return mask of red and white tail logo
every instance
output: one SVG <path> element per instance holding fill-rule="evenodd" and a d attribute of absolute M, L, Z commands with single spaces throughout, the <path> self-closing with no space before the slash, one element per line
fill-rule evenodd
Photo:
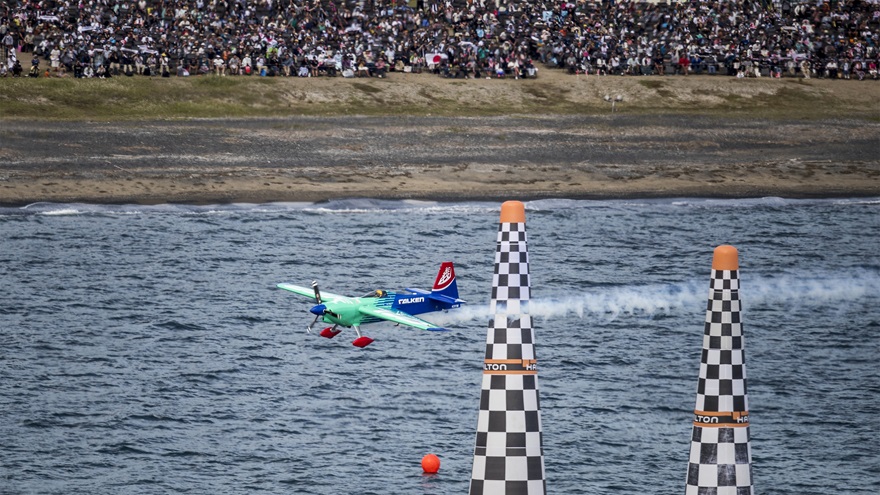
<path fill-rule="evenodd" d="M 435 291 L 446 289 L 455 279 L 454 267 L 452 262 L 444 262 L 441 266 L 434 284 L 433 289 Z"/>

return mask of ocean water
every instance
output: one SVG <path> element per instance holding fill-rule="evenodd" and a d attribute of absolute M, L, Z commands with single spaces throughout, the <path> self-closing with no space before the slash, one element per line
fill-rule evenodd
<path fill-rule="evenodd" d="M 351 200 L 317 204 L 110 206 L 47 203 L 0 211 L 0 494 L 310 493 L 321 494 L 465 494 L 470 479 L 499 204 Z M 756 494 L 874 494 L 880 484 L 880 199 L 764 200 L 538 201 L 526 203 L 548 491 L 554 494 L 675 494 L 684 489 L 713 247 L 729 242 L 739 249 Z M 355 296 L 377 288 L 430 287 L 443 260 L 454 260 L 464 308 L 424 317 L 453 330 L 447 333 L 424 332 L 382 324 L 363 328 L 376 341 L 366 349 L 354 348 L 350 329 L 330 341 L 307 333 L 309 300 L 274 288 L 279 281 L 305 285 L 317 279 L 325 291 Z M 419 459 L 430 451 L 442 459 L 438 475 L 422 475 Z"/>

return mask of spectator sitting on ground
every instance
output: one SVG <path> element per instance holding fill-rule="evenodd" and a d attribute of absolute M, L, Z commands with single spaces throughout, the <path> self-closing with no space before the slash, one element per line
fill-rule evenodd
<path fill-rule="evenodd" d="M 386 65 L 397 69 L 396 60 L 407 60 L 415 73 L 423 66 L 425 54 L 442 54 L 448 67 L 467 66 L 473 54 L 476 66 L 487 70 L 489 56 L 499 63 L 532 59 L 549 66 L 580 72 L 580 67 L 616 75 L 636 73 L 636 61 L 653 60 L 653 73 L 661 76 L 670 57 L 671 66 L 685 57 L 696 74 L 695 58 L 754 61 L 746 75 L 757 76 L 762 69 L 789 61 L 809 59 L 821 73 L 833 59 L 842 75 L 845 62 L 865 68 L 880 61 L 880 2 L 873 0 L 843 0 L 792 5 L 740 0 L 711 0 L 696 2 L 649 3 L 632 1 L 539 3 L 532 1 L 481 0 L 474 2 L 425 0 L 415 9 L 399 3 L 341 1 L 245 0 L 86 0 L 76 3 L 66 0 L 20 0 L 0 3 L 0 23 L 24 51 L 49 60 L 53 47 L 73 51 L 75 61 L 87 50 L 100 50 L 103 61 L 93 64 L 118 75 L 125 54 L 167 53 L 170 61 L 159 69 L 164 73 L 183 65 L 191 71 L 209 67 L 217 54 L 234 54 L 250 60 L 266 57 L 256 70 L 276 73 L 286 54 L 292 56 L 297 67 L 300 56 L 319 57 L 331 50 L 343 57 L 365 58 L 369 70 L 375 55 L 384 54 Z M 727 66 L 728 75 L 739 75 L 741 69 Z M 788 69 L 797 73 L 799 65 L 786 63 Z"/>

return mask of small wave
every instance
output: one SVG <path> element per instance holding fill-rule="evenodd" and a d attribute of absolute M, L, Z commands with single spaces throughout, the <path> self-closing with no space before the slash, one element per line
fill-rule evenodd
<path fill-rule="evenodd" d="M 498 202 L 446 202 L 411 200 L 383 200 L 363 198 L 352 198 L 317 203 L 305 202 L 241 203 L 202 205 L 169 204 L 149 205 L 109 205 L 78 203 L 60 203 L 38 202 L 18 208 L 0 208 L 0 216 L 18 216 L 27 215 L 60 216 L 97 215 L 119 216 L 151 214 L 165 214 L 202 217 L 225 216 L 236 214 L 258 215 L 297 212 L 312 214 L 354 214 L 410 212 L 428 215 L 458 215 L 491 214 L 499 210 Z M 597 208 L 613 208 L 633 206 L 657 206 L 697 208 L 701 209 L 799 206 L 830 204 L 844 206 L 874 206 L 880 204 L 880 197 L 856 198 L 798 199 L 773 197 L 727 199 L 685 198 L 657 198 L 606 200 L 580 200 L 560 198 L 533 200 L 525 203 L 526 209 L 536 213 Z"/>
<path fill-rule="evenodd" d="M 233 321 L 253 324 L 268 323 L 274 320 L 268 318 L 260 317 L 249 315 L 237 315 L 227 319 Z M 270 289 L 275 290 L 274 285 Z"/>
<path fill-rule="evenodd" d="M 128 416 L 129 420 L 139 421 L 156 422 L 169 422 L 186 424 L 186 423 L 190 422 L 184 419 L 161 415 L 151 414 L 137 414 Z"/>
<path fill-rule="evenodd" d="M 28 428 L 48 428 L 53 427 L 58 425 L 58 421 L 53 421 L 38 419 L 26 419 L 21 422 L 21 426 Z"/>
<path fill-rule="evenodd" d="M 147 455 L 152 454 L 152 452 L 135 447 L 127 443 L 119 443 L 97 449 L 98 453 L 115 455 L 126 454 L 132 454 Z"/>
<path fill-rule="evenodd" d="M 400 209 L 404 206 L 404 202 L 396 201 L 365 199 L 348 199 L 344 200 L 333 200 L 316 204 L 304 210 L 310 213 L 328 214 L 331 213 L 374 213 L 389 212 Z"/>
<path fill-rule="evenodd" d="M 875 197 L 865 198 L 835 198 L 797 199 L 769 196 L 757 198 L 738 198 L 724 199 L 683 197 L 679 198 L 610 199 L 606 200 L 576 200 L 560 198 L 556 199 L 546 199 L 530 201 L 525 204 L 527 210 L 536 212 L 553 211 L 557 212 L 561 210 L 611 207 L 648 206 L 688 207 L 705 209 L 724 208 L 747 208 L 771 206 L 775 207 L 825 205 L 829 204 L 845 206 L 852 205 L 875 205 L 880 204 L 880 198 Z"/>
<path fill-rule="evenodd" d="M 208 329 L 198 324 L 181 322 L 174 320 L 170 320 L 164 322 L 156 323 L 155 326 L 166 329 L 170 330 L 181 331 L 205 331 Z"/>
<path fill-rule="evenodd" d="M 783 206 L 787 204 L 796 204 L 796 202 L 803 200 L 792 200 L 779 197 L 762 197 L 759 198 L 712 199 L 712 198 L 701 199 L 683 198 L 672 200 L 670 204 L 674 206 L 681 206 L 709 208 L 725 207 L 723 208 L 738 207 L 773 206 Z"/>
<path fill-rule="evenodd" d="M 213 457 L 216 455 L 208 453 L 195 451 L 171 451 L 160 454 L 164 457 Z"/>
<path fill-rule="evenodd" d="M 787 207 L 792 206 L 796 207 L 826 205 L 838 205 L 842 206 L 859 205 L 875 205 L 880 204 L 880 198 L 819 198 L 803 199 L 772 197 L 756 198 L 716 199 L 708 198 L 704 199 L 682 198 L 672 200 L 671 205 L 676 206 L 684 206 L 702 208 L 729 208 L 744 207 L 748 208 L 769 206 L 776 207 Z"/>
<path fill-rule="evenodd" d="M 497 212 L 499 206 L 495 203 L 469 202 L 444 203 L 431 201 L 399 200 L 349 199 L 343 200 L 333 200 L 323 203 L 318 203 L 310 207 L 305 208 L 304 211 L 315 214 L 352 214 L 409 212 L 434 215 L 441 214 L 472 214 Z"/>
<path fill-rule="evenodd" d="M 281 362 L 285 359 L 275 356 L 252 355 L 247 355 L 249 356 L 244 356 L 236 358 L 237 361 L 262 361 Z"/>
<path fill-rule="evenodd" d="M 42 215 L 51 216 L 79 215 L 83 212 L 77 209 L 71 208 L 62 208 L 60 209 L 41 212 Z"/>
<path fill-rule="evenodd" d="M 64 351 L 65 349 L 58 347 L 45 343 L 39 343 L 33 346 L 33 350 L 46 351 L 53 351 L 51 352 L 60 351 Z"/>
<path fill-rule="evenodd" d="M 880 205 L 880 198 L 846 198 L 840 199 L 832 200 L 833 204 L 838 205 Z"/>

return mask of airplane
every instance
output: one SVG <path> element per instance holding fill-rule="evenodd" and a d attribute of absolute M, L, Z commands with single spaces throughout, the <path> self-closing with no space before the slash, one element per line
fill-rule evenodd
<path fill-rule="evenodd" d="M 308 333 L 312 333 L 312 326 L 320 320 L 334 325 L 321 330 L 320 335 L 326 338 L 333 338 L 343 330 L 336 327 L 353 327 L 358 337 L 352 343 L 355 347 L 364 348 L 375 340 L 361 334 L 359 326 L 384 320 L 428 331 L 446 331 L 448 330 L 414 316 L 423 313 L 441 311 L 459 307 L 466 302 L 459 298 L 453 262 L 443 262 L 438 273 L 431 291 L 421 289 L 407 288 L 400 292 L 381 290 L 375 290 L 361 297 L 348 297 L 319 291 L 317 282 L 313 280 L 311 288 L 284 283 L 277 284 L 275 287 L 314 299 L 318 303 L 308 311 L 316 315 L 314 320 L 307 328 Z"/>

